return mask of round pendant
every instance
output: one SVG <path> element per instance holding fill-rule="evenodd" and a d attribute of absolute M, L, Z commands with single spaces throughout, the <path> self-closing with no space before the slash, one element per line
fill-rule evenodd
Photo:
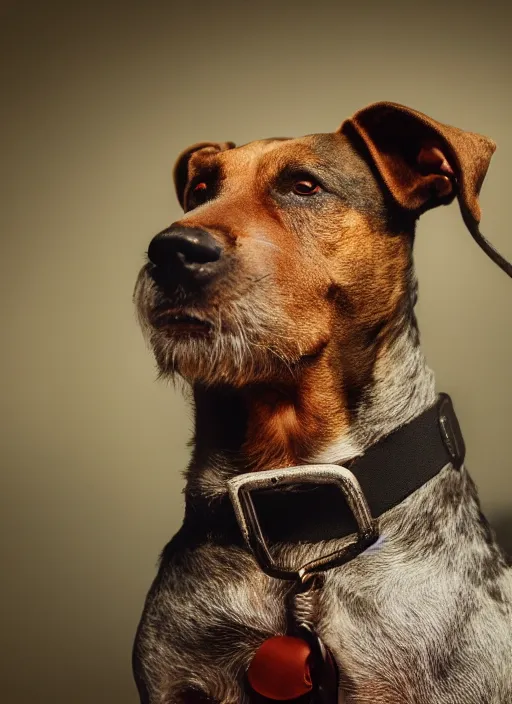
<path fill-rule="evenodd" d="M 255 692 L 269 699 L 284 701 L 295 699 L 311 691 L 313 686 L 311 676 L 309 659 L 312 653 L 310 645 L 304 639 L 292 636 L 283 635 L 272 637 L 263 642 L 256 652 L 247 672 L 248 681 Z"/>

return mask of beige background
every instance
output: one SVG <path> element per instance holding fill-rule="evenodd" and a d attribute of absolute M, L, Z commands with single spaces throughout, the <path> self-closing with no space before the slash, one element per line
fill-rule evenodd
<path fill-rule="evenodd" d="M 179 150 L 206 138 L 244 142 L 260 137 L 330 131 L 359 107 L 382 98 L 402 102 L 449 123 L 494 137 L 499 146 L 482 192 L 483 232 L 512 259 L 510 230 L 512 141 L 511 22 L 506 3 L 424 4 L 355 3 L 355 11 L 343 3 L 301 2 L 262 4 L 119 2 L 11 2 L 3 3 L 0 18 L 2 100 L 1 165 L 2 406 L 2 652 L 1 701 L 7 704 L 129 704 L 137 701 L 129 670 L 132 638 L 159 551 L 179 525 L 182 510 L 180 473 L 188 458 L 189 412 L 174 391 L 156 383 L 153 362 L 137 328 L 131 304 L 132 285 L 151 236 L 180 215 L 170 185 L 170 167 Z M 454 205 L 426 215 L 418 229 L 417 256 L 420 284 L 419 315 L 425 349 L 442 388 L 454 396 L 467 441 L 469 466 L 479 485 L 485 509 L 496 521 L 512 513 L 511 426 L 512 284 L 474 245 Z"/>

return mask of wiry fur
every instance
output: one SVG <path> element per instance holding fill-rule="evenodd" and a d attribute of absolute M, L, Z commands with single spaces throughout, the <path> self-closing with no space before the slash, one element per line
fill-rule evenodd
<path fill-rule="evenodd" d="M 357 704 L 423 703 L 428 704 L 508 704 L 512 701 L 511 576 L 479 510 L 475 489 L 466 471 L 446 467 L 437 477 L 381 519 L 382 539 L 379 547 L 328 574 L 322 594 L 316 630 L 335 655 L 342 674 L 342 701 Z M 245 701 L 240 680 L 256 649 L 266 637 L 285 632 L 285 585 L 262 574 L 246 550 L 207 543 L 197 548 L 165 551 L 157 579 L 149 596 L 139 636 L 138 655 L 141 660 L 151 702 L 180 702 L 179 692 L 195 687 L 215 701 L 232 704 Z M 288 549 L 289 558 L 309 558 L 334 546 L 327 544 Z"/>
<path fill-rule="evenodd" d="M 139 321 L 147 341 L 152 348 L 160 370 L 160 376 L 174 379 L 178 374 L 187 379 L 190 375 L 194 381 L 209 385 L 221 383 L 240 386 L 246 378 L 263 380 L 272 378 L 283 365 L 293 375 L 292 365 L 294 360 L 299 360 L 303 353 L 297 341 L 291 336 L 284 336 L 276 326 L 275 313 L 261 295 L 255 297 L 254 290 L 260 279 L 251 280 L 234 300 L 223 302 L 222 308 L 210 309 L 211 333 L 208 339 L 200 338 L 178 341 L 167 338 L 149 324 L 152 310 L 158 305 L 161 295 L 155 284 L 147 275 L 147 267 L 139 275 L 134 295 Z M 261 338 L 276 340 L 278 345 L 260 343 Z M 190 313 L 196 313 L 194 308 L 190 308 Z M 196 312 L 201 317 L 201 310 Z"/>
<path fill-rule="evenodd" d="M 380 247 L 393 245 L 357 233 L 354 249 L 349 235 L 361 227 L 359 208 L 368 210 L 370 203 L 390 218 L 377 220 L 385 237 L 391 237 L 389 222 L 397 213 L 385 209 L 362 161 L 348 153 L 348 176 L 342 187 L 356 183 L 349 215 L 354 228 L 343 227 L 341 251 L 346 268 L 332 271 L 341 281 L 331 308 L 344 324 L 315 350 L 305 345 L 307 328 L 297 315 L 297 339 L 289 334 L 291 316 L 285 294 L 280 298 L 278 281 L 253 262 L 252 274 L 241 254 L 237 262 L 238 277 L 222 296 L 215 290 L 207 302 L 212 331 L 208 338 L 171 339 L 154 325 L 155 313 L 166 297 L 149 276 L 150 266 L 142 270 L 135 293 L 140 318 L 163 375 L 181 375 L 193 385 L 196 422 L 193 457 L 187 472 L 187 510 L 193 510 L 197 497 L 213 502 L 226 491 L 226 479 L 251 466 L 246 437 L 251 405 L 267 403 L 254 394 L 274 379 L 279 387 L 286 380 L 285 398 L 294 382 L 307 386 L 312 366 L 324 364 L 315 380 L 331 390 L 329 370 L 335 369 L 341 410 L 338 415 L 330 400 L 317 411 L 340 432 L 298 445 L 292 458 L 304 462 L 342 462 L 364 452 L 368 446 L 421 413 L 435 402 L 434 380 L 421 352 L 415 316 L 416 286 L 410 254 L 414 226 L 403 229 L 403 246 L 395 247 L 396 265 L 382 278 L 372 302 L 371 281 L 358 253 L 368 248 L 374 278 Z M 335 657 L 341 672 L 339 704 L 512 704 L 512 574 L 479 507 L 476 490 L 465 468 L 457 471 L 450 464 L 426 485 L 380 518 L 381 541 L 348 564 L 328 572 L 321 594 L 315 628 Z M 265 576 L 246 547 L 207 533 L 201 537 L 187 531 L 187 517 L 183 528 L 163 551 L 158 574 L 148 594 L 134 649 L 134 668 L 142 704 L 247 703 L 243 687 L 244 673 L 259 645 L 267 638 L 286 631 L 285 603 L 290 584 Z M 315 264 L 326 266 L 341 223 L 349 216 L 329 208 L 332 241 L 324 253 L 307 235 L 313 218 L 326 220 L 320 204 L 313 215 L 303 208 L 292 216 L 302 238 L 292 255 L 300 258 L 302 245 L 314 253 Z M 336 540 L 318 545 L 275 546 L 281 560 L 298 564 L 340 546 Z M 222 211 L 230 218 L 229 183 L 224 212 L 221 198 L 192 215 L 217 232 Z M 297 415 L 286 426 L 279 418 L 261 427 L 271 432 L 301 424 Z M 325 299 L 318 294 L 318 309 L 311 309 L 311 325 L 321 316 Z M 358 336 L 358 295 L 364 303 L 364 324 Z M 247 178 L 247 159 L 239 169 L 238 182 Z M 368 233 L 375 226 L 375 211 L 366 223 Z M 363 283 L 359 290 L 353 272 L 360 272 Z M 196 315 L 203 316 L 203 306 L 197 304 Z M 283 219 L 287 217 L 286 203 L 282 202 Z M 268 404 L 283 402 L 280 395 Z M 194 301 L 186 300 L 189 312 Z"/>

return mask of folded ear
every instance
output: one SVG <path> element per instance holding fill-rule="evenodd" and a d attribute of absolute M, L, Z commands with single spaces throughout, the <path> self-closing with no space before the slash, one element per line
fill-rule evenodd
<path fill-rule="evenodd" d="M 420 213 L 437 205 L 450 203 L 456 194 L 476 222 L 480 221 L 481 214 L 478 198 L 483 181 L 496 146 L 493 141 L 483 136 L 440 123 L 419 112 L 395 103 L 383 102 L 373 104 L 357 112 L 354 116 L 343 123 L 339 130 L 350 137 L 354 130 L 364 142 L 382 178 L 394 198 L 403 208 Z"/>
<path fill-rule="evenodd" d="M 234 148 L 236 145 L 232 142 L 202 142 L 193 145 L 182 152 L 179 156 L 174 166 L 173 175 L 176 192 L 180 204 L 184 209 L 184 196 L 189 177 L 188 169 L 191 156 L 196 152 L 203 150 L 212 153 L 219 152 Z"/>

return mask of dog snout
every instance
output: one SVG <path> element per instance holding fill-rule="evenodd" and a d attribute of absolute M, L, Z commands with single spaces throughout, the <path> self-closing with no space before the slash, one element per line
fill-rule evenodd
<path fill-rule="evenodd" d="M 222 248 L 209 232 L 199 228 L 187 227 L 180 225 L 172 225 L 153 237 L 148 249 L 148 257 L 151 263 L 156 267 L 157 273 L 165 278 L 167 283 L 177 280 L 181 282 L 185 279 L 203 281 L 213 277 L 218 271 L 222 262 Z"/>

